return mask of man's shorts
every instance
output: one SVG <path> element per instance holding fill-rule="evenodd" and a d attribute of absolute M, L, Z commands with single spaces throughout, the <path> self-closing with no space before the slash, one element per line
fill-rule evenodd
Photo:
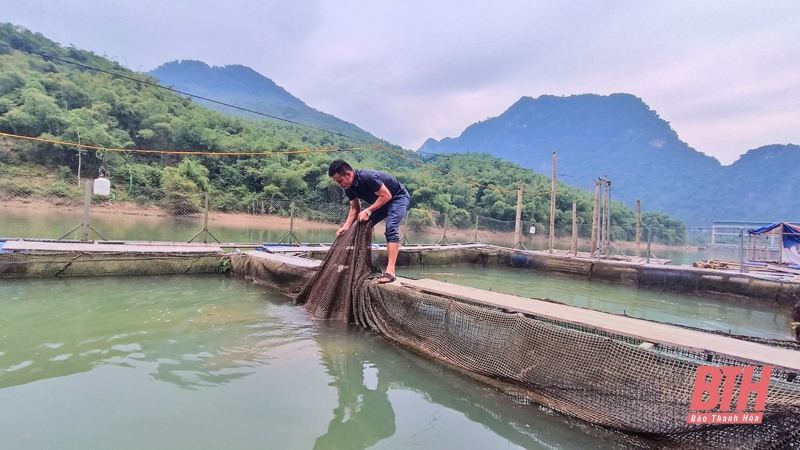
<path fill-rule="evenodd" d="M 399 196 L 393 198 L 386 204 L 371 214 L 370 219 L 375 225 L 386 218 L 385 233 L 387 243 L 395 242 L 399 242 L 399 227 L 409 205 L 409 196 Z"/>

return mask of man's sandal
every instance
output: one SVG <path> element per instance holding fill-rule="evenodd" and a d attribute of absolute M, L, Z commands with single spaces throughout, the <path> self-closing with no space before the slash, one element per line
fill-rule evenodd
<path fill-rule="evenodd" d="M 380 284 L 385 284 L 393 282 L 397 279 L 394 275 L 387 273 L 383 273 L 380 278 L 378 282 Z M 389 281 L 384 281 L 384 280 L 388 280 Z"/>

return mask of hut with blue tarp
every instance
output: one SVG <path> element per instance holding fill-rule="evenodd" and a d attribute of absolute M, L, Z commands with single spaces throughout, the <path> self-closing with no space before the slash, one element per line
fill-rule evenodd
<path fill-rule="evenodd" d="M 778 222 L 763 227 L 748 230 L 748 259 L 754 260 L 758 260 L 760 251 L 757 244 L 759 237 L 763 237 L 766 249 L 769 239 L 775 239 L 780 243 L 779 248 L 779 263 L 787 264 L 791 267 L 800 269 L 800 226 L 795 225 L 784 222 Z M 768 252 L 765 250 L 763 259 L 767 259 Z"/>

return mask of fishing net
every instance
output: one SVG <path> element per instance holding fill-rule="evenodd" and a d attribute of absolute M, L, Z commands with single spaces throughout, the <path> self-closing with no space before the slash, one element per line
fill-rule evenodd
<path fill-rule="evenodd" d="M 372 275 L 378 271 L 371 265 L 371 230 L 368 224 L 357 224 L 336 240 L 319 269 L 297 298 L 317 318 L 344 321 L 360 325 L 402 345 L 439 360 L 515 394 L 597 425 L 629 433 L 631 442 L 645 448 L 718 449 L 783 449 L 800 448 L 800 382 L 795 375 L 776 368 L 772 373 L 762 425 L 695 425 L 686 423 L 698 366 L 748 365 L 744 362 L 658 345 L 648 348 L 639 347 L 643 341 L 590 328 L 486 307 L 460 299 L 428 294 L 404 287 L 398 283 L 379 285 Z M 751 396 L 748 410 L 753 410 L 755 398 Z M 738 386 L 733 401 L 737 402 Z"/>
<path fill-rule="evenodd" d="M 354 324 L 354 300 L 368 276 L 380 271 L 372 263 L 371 251 L 372 221 L 356 223 L 335 240 L 317 271 L 312 278 L 303 288 L 296 298 L 297 303 L 305 304 L 306 309 L 319 319 L 344 321 Z"/>
<path fill-rule="evenodd" d="M 220 252 L 212 252 L 205 254 L 162 254 L 103 253 L 73 252 L 15 252 L 13 253 L 0 253 L 0 278 L 35 278 L 91 276 L 142 275 L 221 273 L 229 270 L 229 264 L 225 262 L 227 258 Z"/>

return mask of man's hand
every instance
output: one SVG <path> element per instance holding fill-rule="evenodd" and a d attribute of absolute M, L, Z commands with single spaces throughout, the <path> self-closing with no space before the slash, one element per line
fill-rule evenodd
<path fill-rule="evenodd" d="M 336 235 L 337 237 L 341 235 L 343 233 L 349 229 L 349 227 L 342 226 L 341 228 L 337 230 Z"/>
<path fill-rule="evenodd" d="M 370 217 L 367 213 L 366 210 L 362 210 L 359 214 L 358 217 L 358 221 L 360 222 L 364 222 L 368 221 Z"/>

